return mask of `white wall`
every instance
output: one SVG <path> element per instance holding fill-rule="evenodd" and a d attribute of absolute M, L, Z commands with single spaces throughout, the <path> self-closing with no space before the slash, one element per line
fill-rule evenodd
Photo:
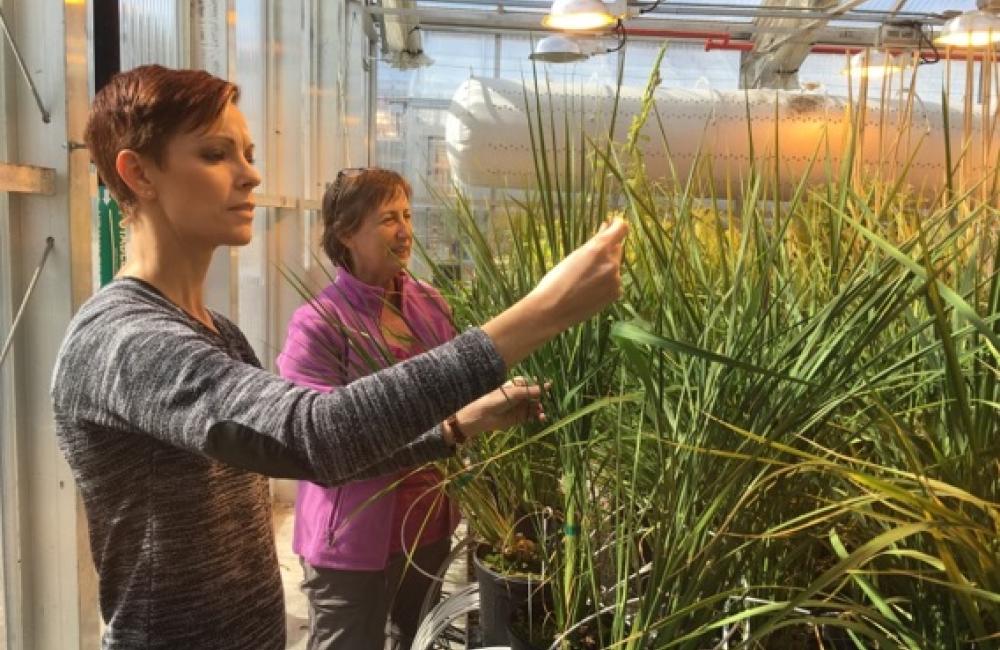
<path fill-rule="evenodd" d="M 56 352 L 72 313 L 95 288 L 91 259 L 94 225 L 89 192 L 95 178 L 84 151 L 66 147 L 68 140 L 80 140 L 80 121 L 87 109 L 88 50 L 85 30 L 89 1 L 41 2 L 34 0 L 0 0 L 1 6 L 53 119 L 44 125 L 7 48 L 0 46 L 0 160 L 51 167 L 58 173 L 55 196 L 0 195 L 0 342 L 41 254 L 47 235 L 57 241 L 0 376 L 0 512 L 3 522 L 5 641 L 10 650 L 96 648 L 98 644 L 98 610 L 86 532 L 70 472 L 56 446 L 49 396 L 49 382 Z M 368 84 L 363 62 L 368 51 L 361 4 L 338 0 L 122 0 L 122 66 L 156 61 L 171 66 L 200 65 L 243 86 L 242 106 L 256 141 L 264 184 L 258 212 L 255 241 L 243 249 L 220 251 L 212 265 L 208 295 L 210 306 L 239 321 L 265 366 L 273 368 L 273 359 L 283 342 L 287 319 L 301 300 L 276 271 L 283 262 L 298 272 L 316 275 L 317 269 L 309 263 L 310 211 L 341 166 L 367 164 Z"/>
<path fill-rule="evenodd" d="M 67 143 L 80 137 L 80 118 L 87 108 L 86 4 L 5 0 L 2 8 L 52 121 L 44 124 L 26 83 L 18 71 L 6 43 L 2 48 L 0 160 L 53 168 L 57 173 L 55 196 L 0 194 L 0 338 L 5 338 L 14 307 L 20 302 L 49 236 L 56 242 L 2 371 L 0 433 L 4 565 L 8 647 L 13 648 L 60 648 L 95 647 L 96 618 L 89 561 L 78 524 L 80 514 L 72 477 L 56 446 L 49 396 L 50 374 L 59 343 L 73 310 L 85 296 L 90 280 L 89 198 L 87 193 L 85 152 L 68 148 Z M 80 593 L 89 594 L 82 607 Z"/>

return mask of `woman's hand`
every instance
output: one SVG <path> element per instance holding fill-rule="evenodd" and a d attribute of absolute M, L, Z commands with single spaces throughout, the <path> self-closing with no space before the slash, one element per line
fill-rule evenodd
<path fill-rule="evenodd" d="M 545 275 L 525 299 L 547 310 L 551 325 L 560 331 L 587 319 L 621 296 L 621 263 L 624 240 L 628 230 L 627 222 L 619 219 L 603 224 L 597 234 L 562 260 Z"/>
<path fill-rule="evenodd" d="M 469 439 L 485 432 L 505 429 L 527 421 L 544 421 L 546 417 L 539 400 L 552 384 L 539 385 L 531 383 L 523 377 L 516 377 L 496 390 L 487 394 L 458 411 L 455 416 L 462 433 Z M 446 425 L 445 430 L 446 441 L 452 445 L 455 435 Z"/>
<path fill-rule="evenodd" d="M 617 220 L 603 225 L 598 233 L 566 257 L 548 272 L 531 292 L 516 304 L 484 325 L 482 329 L 490 337 L 507 366 L 511 367 L 564 330 L 594 315 L 621 296 L 621 262 L 624 242 L 629 226 L 623 221 Z"/>

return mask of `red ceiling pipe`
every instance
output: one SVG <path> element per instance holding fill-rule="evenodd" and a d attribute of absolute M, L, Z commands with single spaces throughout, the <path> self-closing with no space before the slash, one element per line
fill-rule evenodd
<path fill-rule="evenodd" d="M 753 49 L 754 44 L 748 41 L 740 40 L 733 40 L 731 34 L 726 32 L 715 32 L 634 28 L 625 28 L 625 33 L 629 35 L 658 38 L 669 38 L 695 40 L 705 40 L 705 51 L 719 50 L 749 51 Z M 814 45 L 811 49 L 812 52 L 830 54 L 853 54 L 864 50 L 860 47 L 819 45 Z"/>
<path fill-rule="evenodd" d="M 720 50 L 750 51 L 755 47 L 753 43 L 746 41 L 717 41 L 713 39 L 707 39 L 705 45 L 705 51 Z M 810 52 L 824 54 L 845 54 L 852 55 L 863 51 L 864 48 L 853 46 L 814 45 L 810 48 Z M 926 56 L 931 56 L 932 52 L 926 52 Z"/>
<path fill-rule="evenodd" d="M 705 51 L 717 50 L 734 51 L 751 51 L 754 46 L 753 42 L 742 40 L 733 40 L 731 34 L 724 32 L 717 32 L 635 28 L 625 27 L 625 33 L 629 35 L 658 38 L 669 38 L 693 40 L 705 40 Z M 979 61 L 983 60 L 985 54 L 975 53 L 970 56 L 965 50 L 942 48 L 935 52 L 931 50 L 922 50 L 920 54 L 923 58 L 932 59 L 937 55 L 941 60 L 948 59 L 962 61 L 970 60 Z M 814 45 L 809 49 L 811 53 L 828 54 L 842 54 L 851 55 L 864 51 L 865 48 L 858 46 Z M 993 62 L 1000 62 L 1000 53 L 996 53 L 993 58 Z"/>

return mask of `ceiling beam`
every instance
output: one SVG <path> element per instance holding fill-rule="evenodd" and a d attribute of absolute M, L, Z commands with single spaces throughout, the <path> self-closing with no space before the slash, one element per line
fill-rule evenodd
<path fill-rule="evenodd" d="M 741 69 L 740 78 L 741 88 L 765 88 L 794 89 L 799 87 L 798 70 L 812 48 L 821 39 L 821 30 L 827 27 L 830 20 L 837 19 L 865 2 L 867 0 L 848 0 L 842 4 L 837 4 L 835 0 L 789 0 L 794 6 L 821 11 L 821 17 L 804 22 L 781 18 L 760 17 L 754 20 L 755 25 L 760 28 L 753 37 L 753 49 L 741 55 Z M 790 6 L 783 0 L 764 0 L 763 7 Z M 779 33 L 779 29 L 785 30 L 793 28 L 791 33 Z"/>
<path fill-rule="evenodd" d="M 369 13 L 375 15 L 404 15 L 418 18 L 423 27 L 429 29 L 483 30 L 493 33 L 498 31 L 519 32 L 533 32 L 541 36 L 548 31 L 540 25 L 541 13 L 509 10 L 499 13 L 492 9 L 456 9 L 437 7 L 432 8 L 419 6 L 413 9 L 390 9 L 375 5 L 365 8 Z M 791 35 L 798 32 L 801 20 L 790 20 L 786 26 L 772 26 L 762 27 L 750 20 L 740 21 L 736 20 L 708 19 L 704 16 L 686 18 L 682 16 L 629 19 L 626 23 L 630 30 L 657 32 L 667 31 L 693 33 L 689 40 L 673 36 L 673 40 L 687 40 L 704 41 L 710 36 L 715 39 L 726 36 L 734 40 L 748 40 L 755 34 L 763 31 L 778 35 Z M 877 31 L 867 25 L 820 28 L 816 30 L 816 42 L 825 44 L 862 47 L 873 45 Z M 594 36 L 611 36 L 604 33 L 595 33 Z"/>

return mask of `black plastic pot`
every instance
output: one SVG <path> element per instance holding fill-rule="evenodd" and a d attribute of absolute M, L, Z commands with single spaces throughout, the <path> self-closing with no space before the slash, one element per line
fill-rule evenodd
<path fill-rule="evenodd" d="M 548 650 L 556 640 L 555 631 L 544 632 L 545 625 L 528 626 L 528 613 L 523 610 L 514 613 L 508 625 L 508 637 L 511 650 Z M 585 623 L 569 634 L 565 640 L 570 648 L 597 648 L 595 644 L 602 643 L 601 647 L 606 647 L 598 638 L 597 629 L 598 621 L 590 621 Z M 605 627 L 609 632 L 614 622 L 614 615 L 608 613 L 600 616 Z M 532 639 L 532 634 L 540 632 L 541 639 Z M 534 616 L 544 618 L 545 614 L 538 611 Z"/>
<path fill-rule="evenodd" d="M 511 650 L 548 650 L 549 644 L 535 644 L 525 639 L 518 633 L 517 629 L 510 626 L 507 627 L 508 641 Z"/>
<path fill-rule="evenodd" d="M 546 616 L 544 611 L 537 609 L 533 612 L 523 605 L 512 612 L 507 624 L 507 631 L 509 643 L 511 650 L 547 650 L 551 645 L 553 639 L 543 640 L 531 640 L 532 635 L 530 622 L 532 615 L 543 620 Z"/>
<path fill-rule="evenodd" d="M 508 634 L 508 625 L 512 612 L 526 607 L 530 598 L 539 598 L 543 589 L 540 581 L 522 577 L 513 577 L 500 574 L 484 563 L 481 556 L 490 551 L 489 546 L 479 546 L 474 556 L 474 570 L 479 583 L 480 599 L 480 622 L 483 645 L 510 645 Z"/>

